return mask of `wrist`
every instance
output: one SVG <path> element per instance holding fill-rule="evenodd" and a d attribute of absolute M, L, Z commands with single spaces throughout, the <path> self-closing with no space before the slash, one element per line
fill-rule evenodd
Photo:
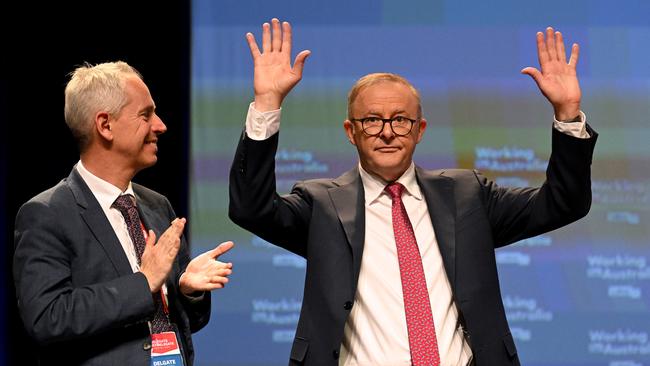
<path fill-rule="evenodd" d="M 282 98 L 275 96 L 262 96 L 256 95 L 254 101 L 254 106 L 256 110 L 260 112 L 264 112 L 276 110 L 280 109 L 282 102 Z"/>
<path fill-rule="evenodd" d="M 198 292 L 200 293 L 200 291 L 196 290 L 190 286 L 189 282 L 186 277 L 186 271 L 182 273 L 179 279 L 179 286 L 180 292 L 186 296 L 192 297 L 192 296 Z M 196 297 L 196 295 L 193 296 Z"/>
<path fill-rule="evenodd" d="M 183 272 L 179 278 L 179 288 L 181 292 L 181 293 L 186 294 L 189 292 L 191 292 L 188 288 L 187 284 L 185 280 L 185 272 Z"/>
<path fill-rule="evenodd" d="M 571 106 L 567 107 L 555 108 L 554 112 L 556 120 L 563 122 L 571 122 L 580 121 L 581 116 L 579 103 L 578 105 Z"/>
<path fill-rule="evenodd" d="M 144 276 L 149 286 L 151 293 L 155 293 L 159 291 L 162 286 L 162 282 L 158 283 L 160 281 L 154 281 L 151 274 L 148 274 L 146 270 L 144 270 L 140 269 L 140 273 Z"/>

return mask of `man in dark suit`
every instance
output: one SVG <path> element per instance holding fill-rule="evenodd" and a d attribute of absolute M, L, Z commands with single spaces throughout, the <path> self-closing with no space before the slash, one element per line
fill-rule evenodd
<path fill-rule="evenodd" d="M 151 365 L 158 347 L 177 362 L 181 356 L 185 365 L 192 365 L 194 351 L 190 334 L 204 327 L 209 321 L 211 305 L 210 291 L 225 286 L 233 264 L 216 261 L 218 257 L 233 247 L 233 242 L 227 242 L 190 260 L 189 248 L 182 234 L 186 220 L 176 216 L 168 200 L 156 192 L 131 182 L 136 173 L 157 162 L 157 137 L 166 131 L 166 126 L 156 113 L 156 106 L 140 74 L 125 62 L 111 62 L 93 66 L 85 65 L 74 70 L 65 92 L 65 118 L 80 147 L 80 160 L 66 179 L 25 203 L 17 214 L 15 232 L 14 276 L 20 313 L 27 331 L 37 343 L 40 363 L 67 365 Z"/>
<path fill-rule="evenodd" d="M 308 51 L 301 51 L 291 67 L 291 25 L 274 20 L 263 25 L 261 52 L 250 32 L 247 37 L 254 62 L 254 101 L 249 108 L 245 132 L 240 140 L 230 173 L 230 217 L 238 225 L 273 243 L 306 258 L 307 266 L 303 304 L 290 357 L 291 365 L 519 365 L 519 360 L 501 299 L 494 249 L 565 225 L 587 215 L 591 204 L 590 165 L 597 134 L 588 126 L 580 107 L 581 94 L 575 70 L 579 49 L 574 43 L 568 63 L 561 34 L 550 28 L 536 35 L 541 69 L 527 68 L 521 71 L 533 78 L 554 109 L 552 151 L 543 186 L 536 188 L 502 188 L 473 170 L 451 169 L 427 171 L 413 165 L 412 156 L 426 129 L 418 92 L 406 79 L 385 72 L 363 76 L 353 87 L 348 98 L 348 119 L 344 122 L 345 134 L 358 151 L 359 165 L 336 179 L 320 179 L 298 182 L 287 196 L 276 194 L 274 158 L 278 144 L 280 108 L 283 99 L 301 78 Z"/>

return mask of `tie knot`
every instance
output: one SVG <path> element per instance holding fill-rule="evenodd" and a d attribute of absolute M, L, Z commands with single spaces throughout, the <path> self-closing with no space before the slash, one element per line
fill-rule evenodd
<path fill-rule="evenodd" d="M 397 182 L 392 182 L 394 183 L 391 183 L 385 187 L 386 192 L 388 192 L 392 199 L 401 198 L 401 196 L 405 188 L 402 184 Z"/>
<path fill-rule="evenodd" d="M 123 194 L 125 195 L 121 195 L 114 201 L 113 206 L 122 212 L 128 211 L 130 209 L 135 207 L 135 200 L 133 196 L 129 194 Z"/>

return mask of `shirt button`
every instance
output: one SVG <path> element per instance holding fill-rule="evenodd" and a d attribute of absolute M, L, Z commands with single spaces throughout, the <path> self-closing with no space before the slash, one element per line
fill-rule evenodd
<path fill-rule="evenodd" d="M 347 301 L 346 303 L 345 301 L 344 308 L 346 310 L 350 310 L 352 308 L 353 304 L 351 301 Z"/>
<path fill-rule="evenodd" d="M 149 342 L 145 342 L 143 345 L 143 349 L 146 350 L 150 350 L 151 348 L 151 343 Z"/>
<path fill-rule="evenodd" d="M 333 353 L 332 354 L 334 359 L 337 360 L 338 360 L 339 356 L 339 350 L 333 350 Z"/>

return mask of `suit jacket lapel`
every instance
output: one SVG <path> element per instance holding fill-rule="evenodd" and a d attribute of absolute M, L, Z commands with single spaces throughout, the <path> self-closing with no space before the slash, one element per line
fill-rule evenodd
<path fill-rule="evenodd" d="M 82 218 L 104 250 L 117 272 L 121 275 L 131 274 L 133 272 L 123 248 L 118 239 L 104 212 L 91 191 L 78 173 L 75 166 L 70 174 L 67 180 L 69 186 L 77 202 L 80 214 Z"/>
<path fill-rule="evenodd" d="M 156 222 L 154 213 L 152 208 L 148 205 L 146 200 L 144 199 L 139 191 L 138 187 L 134 183 L 133 187 L 135 195 L 136 201 L 136 206 L 138 210 L 141 220 L 146 230 L 152 229 L 155 233 L 158 239 L 162 233 L 160 230 L 160 226 L 158 222 Z"/>
<path fill-rule="evenodd" d="M 365 237 L 365 202 L 363 185 L 359 176 L 358 169 L 354 168 L 332 182 L 337 186 L 329 189 L 329 194 L 340 221 L 343 227 L 348 243 L 351 247 L 353 260 L 353 273 L 352 284 L 353 296 L 356 291 L 356 286 L 360 269 Z"/>
<path fill-rule="evenodd" d="M 455 225 L 456 209 L 455 205 L 453 184 L 450 178 L 441 175 L 431 174 L 416 166 L 416 176 L 420 187 L 424 195 L 432 222 L 438 244 L 443 260 L 446 272 L 452 288 L 455 288 L 455 259 L 456 255 L 455 234 Z"/>

